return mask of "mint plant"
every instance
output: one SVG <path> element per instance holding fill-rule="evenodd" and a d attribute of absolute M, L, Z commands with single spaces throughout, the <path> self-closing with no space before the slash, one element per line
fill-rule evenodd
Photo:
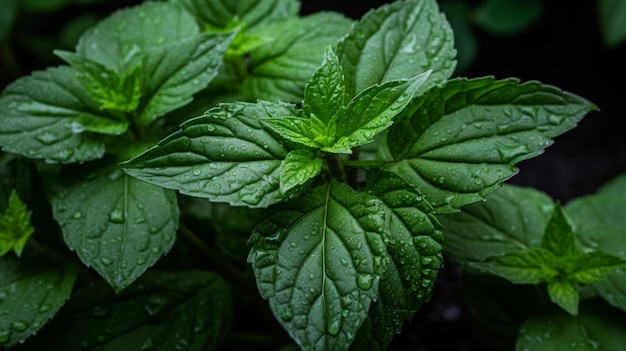
<path fill-rule="evenodd" d="M 625 314 L 624 293 L 626 259 L 622 236 L 625 225 L 620 211 L 626 199 L 623 195 L 626 178 L 621 176 L 605 185 L 597 193 L 576 199 L 563 206 L 538 190 L 508 185 L 490 195 L 485 202 L 468 206 L 461 213 L 440 217 L 445 228 L 446 256 L 453 262 L 463 267 L 469 276 L 469 285 L 475 278 L 489 274 L 501 277 L 515 284 L 535 285 L 538 289 L 526 291 L 530 295 L 535 296 L 525 314 L 510 320 L 508 327 L 518 333 L 516 349 L 548 350 L 573 348 L 620 349 L 623 344 Z M 499 311 L 482 308 L 469 299 L 469 303 L 481 319 L 497 319 L 496 315 L 509 312 L 517 302 L 513 299 L 501 302 Z M 488 296 L 502 290 L 503 283 L 494 281 L 481 287 L 480 291 Z"/>
<path fill-rule="evenodd" d="M 276 320 L 302 350 L 382 350 L 430 297 L 443 258 L 444 232 L 438 216 L 457 212 L 464 206 L 484 199 L 517 172 L 516 163 L 535 156 L 596 107 L 590 101 L 548 85 L 509 79 L 451 77 L 456 64 L 452 30 L 434 0 L 402 0 L 372 10 L 355 23 L 330 11 L 299 18 L 297 1 L 172 0 L 167 2 L 148 2 L 116 12 L 82 35 L 74 52 L 55 51 L 68 65 L 36 72 L 9 85 L 0 96 L 0 143 L 8 160 L 4 167 L 37 174 L 30 186 L 45 191 L 54 225 L 37 225 L 29 239 L 28 216 L 33 200 L 22 206 L 8 199 L 7 223 L 19 222 L 22 233 L 11 232 L 5 247 L 18 253 L 27 239 L 22 258 L 4 254 L 0 305 L 10 317 L 0 323 L 0 346 L 11 349 L 24 340 L 31 347 L 71 349 L 218 349 L 232 327 L 234 305 L 247 303 L 230 289 L 249 294 L 253 279 Z M 600 260 L 575 250 L 555 251 L 562 237 L 556 236 L 544 244 L 556 263 L 573 252 L 584 262 Z M 587 284 L 593 280 L 576 270 L 564 270 L 567 294 L 554 300 L 573 307 L 572 276 Z M 190 258 L 186 250 L 198 250 L 215 263 L 209 269 Z M 210 223 L 215 241 L 203 240 L 194 221 Z M 21 197 L 30 194 L 12 177 L 5 188 Z M 232 263 L 249 263 L 250 275 Z M 560 272 L 540 279 L 562 278 Z M 91 267 L 105 280 L 92 276 Z"/>

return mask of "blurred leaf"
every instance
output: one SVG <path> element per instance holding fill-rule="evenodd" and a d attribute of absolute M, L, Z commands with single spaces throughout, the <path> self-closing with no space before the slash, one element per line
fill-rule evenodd
<path fill-rule="evenodd" d="M 543 9 L 541 0 L 485 0 L 482 5 L 478 8 L 474 18 L 476 24 L 486 30 L 499 35 L 509 35 L 524 30 L 534 23 L 541 15 Z"/>
<path fill-rule="evenodd" d="M 609 46 L 616 46 L 621 43 L 626 39 L 626 1 L 622 0 L 598 0 L 597 4 L 598 6 L 598 11 L 600 26 L 605 44 Z"/>
<path fill-rule="evenodd" d="M 16 0 L 0 0 L 0 9 L 2 9 L 0 12 L 0 43 L 5 39 L 11 28 L 15 19 L 17 6 L 16 5 Z"/>
<path fill-rule="evenodd" d="M 456 59 L 457 63 L 455 70 L 455 74 L 461 73 L 467 70 L 474 61 L 478 48 L 477 40 L 474 34 L 470 17 L 470 6 L 465 2 L 459 1 L 441 3 L 441 9 L 445 14 L 448 21 L 453 30 L 455 48 L 457 51 Z"/>

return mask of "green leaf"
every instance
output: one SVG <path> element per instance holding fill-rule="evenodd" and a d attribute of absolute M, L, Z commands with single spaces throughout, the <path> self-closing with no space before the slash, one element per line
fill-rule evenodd
<path fill-rule="evenodd" d="M 62 229 L 64 241 L 70 249 L 75 251 L 85 265 L 93 267 L 117 292 L 122 291 L 169 251 L 175 241 L 179 213 L 174 192 L 146 183 L 122 173 L 116 166 L 107 165 L 91 167 L 82 166 L 80 170 L 67 168 L 61 172 L 59 182 L 51 197 L 54 218 L 58 221 Z"/>
<path fill-rule="evenodd" d="M 310 190 L 299 199 L 272 207 L 262 213 L 251 239 L 253 246 L 248 259 L 253 267 L 261 295 L 268 300 L 274 315 L 297 343 L 305 350 L 332 350 L 347 349 L 354 339 L 359 328 L 367 316 L 371 303 L 378 298 L 379 280 L 385 264 L 382 230 L 385 226 L 385 213 L 382 200 L 363 192 L 356 192 L 345 184 L 333 182 Z"/>
<path fill-rule="evenodd" d="M 9 349 L 39 331 L 59 310 L 70 296 L 78 271 L 77 266 L 71 264 L 55 265 L 29 258 L 18 259 L 10 256 L 0 257 L 0 317 L 0 349 Z"/>
<path fill-rule="evenodd" d="M 541 310 L 530 318 L 521 326 L 516 345 L 516 350 L 550 351 L 561 350 L 606 351 L 622 350 L 626 342 L 626 316 L 596 301 L 581 304 L 579 316 L 574 316 L 560 309 L 551 306 Z"/>
<path fill-rule="evenodd" d="M 69 52 L 61 51 L 55 51 L 55 54 L 71 65 L 90 97 L 98 103 L 103 110 L 120 111 L 125 113 L 135 111 L 138 105 L 141 94 L 141 88 L 139 79 L 140 63 L 135 58 L 136 65 L 126 75 L 121 77 L 105 66 L 80 55 Z M 122 134 L 126 129 L 129 123 L 122 123 L 123 129 L 115 132 L 115 134 Z M 133 51 L 135 57 L 140 52 Z M 127 55 L 133 57 L 133 54 Z"/>
<path fill-rule="evenodd" d="M 295 143 L 314 148 L 321 148 L 325 145 L 333 140 L 332 137 L 328 136 L 331 132 L 326 131 L 326 127 L 316 118 L 307 118 L 286 116 L 277 118 L 264 118 L 260 120 L 261 124 L 278 134 L 282 137 Z"/>
<path fill-rule="evenodd" d="M 571 257 L 572 260 L 578 258 L 580 253 L 574 233 L 571 226 L 565 216 L 559 203 L 557 202 L 555 206 L 551 217 L 547 224 L 543 238 L 540 246 L 551 252 L 558 257 Z"/>
<path fill-rule="evenodd" d="M 383 141 L 381 155 L 389 164 L 389 169 L 399 174 L 408 182 L 418 187 L 440 213 L 456 212 L 461 206 L 480 200 L 487 194 L 498 188 L 503 181 L 514 175 L 518 171 L 514 164 L 539 154 L 552 143 L 550 139 L 574 127 L 585 114 L 597 108 L 588 101 L 550 86 L 535 82 L 519 83 L 514 79 L 496 81 L 491 77 L 472 79 L 453 79 L 441 87 L 431 89 L 425 94 L 416 98 L 407 108 L 408 116 L 395 121 Z"/>
<path fill-rule="evenodd" d="M 612 47 L 623 43 L 626 38 L 626 5 L 623 1 L 617 0 L 599 0 L 597 2 L 599 22 L 605 44 Z"/>
<path fill-rule="evenodd" d="M 387 172 L 371 171 L 367 173 L 367 186 L 365 190 L 384 202 L 380 209 L 384 213 L 386 223 L 383 237 L 389 261 L 379 283 L 379 299 L 372 304 L 368 318 L 357 335 L 351 350 L 368 350 L 374 342 L 380 350 L 385 350 L 394 336 L 401 331 L 404 321 L 409 321 L 424 303 L 430 299 L 439 269 L 443 263 L 442 253 L 443 241 L 440 224 L 432 214 L 433 209 L 418 191 L 405 183 L 401 178 Z"/>
<path fill-rule="evenodd" d="M 262 25 L 271 23 L 295 16 L 299 13 L 300 5 L 298 0 L 221 0 L 217 1 L 207 0 L 173 0 L 172 2 L 181 4 L 187 11 L 195 16 L 199 24 L 203 27 L 208 27 L 212 29 L 223 29 L 229 31 L 233 20 L 235 20 L 250 30 Z"/>
<path fill-rule="evenodd" d="M 343 73 L 337 57 L 330 46 L 327 46 L 322 64 L 313 75 L 311 79 L 306 85 L 304 93 L 304 99 L 302 103 L 304 117 L 316 117 L 326 126 L 339 115 L 347 102 L 346 90 Z"/>
<path fill-rule="evenodd" d="M 302 103 L 305 86 L 321 63 L 324 56 L 324 49 L 335 42 L 348 32 L 352 23 L 351 20 L 337 13 L 329 12 L 321 12 L 300 18 L 292 18 L 258 28 L 255 32 L 256 35 L 273 39 L 251 51 L 248 75 L 243 82 L 242 93 L 248 100 L 255 101 L 259 99 L 263 100 Z"/>
<path fill-rule="evenodd" d="M 217 74 L 224 54 L 234 36 L 233 34 L 219 35 L 211 35 L 207 34 L 172 43 L 155 49 L 148 52 L 145 59 L 143 72 L 145 72 L 144 81 L 146 91 L 140 105 L 141 113 L 138 118 L 138 122 L 146 124 L 165 114 L 191 102 L 193 95 L 206 87 Z"/>
<path fill-rule="evenodd" d="M 306 183 L 308 181 L 316 176 L 321 170 L 323 161 L 307 150 L 299 149 L 301 150 L 294 150 L 288 153 L 280 165 L 280 192 L 285 194 L 293 188 Z"/>
<path fill-rule="evenodd" d="M 446 81 L 453 72 L 455 64 L 454 58 L 456 54 L 453 43 L 453 34 L 443 14 L 439 13 L 437 2 L 432 0 L 422 1 L 398 1 L 370 11 L 351 29 L 350 33 L 337 44 L 337 53 L 346 78 L 346 85 L 349 97 L 354 97 L 369 87 L 390 81 L 414 76 L 432 70 L 428 80 L 424 85 L 424 90 Z"/>
<path fill-rule="evenodd" d="M 596 250 L 626 261 L 626 224 L 623 210 L 626 205 L 626 199 L 622 191 L 626 186 L 626 177 L 620 176 L 605 185 L 597 193 L 572 200 L 565 206 L 565 210 L 571 221 L 581 245 L 586 248 Z M 594 286 L 601 296 L 615 306 L 626 312 L 626 269 L 622 269 L 597 282 Z"/>
<path fill-rule="evenodd" d="M 0 14 L 0 42 L 4 42 L 6 38 L 12 27 L 16 17 L 17 11 L 17 0 L 2 0 L 2 4 L 3 10 Z"/>
<path fill-rule="evenodd" d="M 215 273 L 198 271 L 169 272 L 149 271 L 120 294 L 116 295 L 102 283 L 92 285 L 77 293 L 50 325 L 29 342 L 29 346 L 35 349 L 47 349 L 73 351 L 89 350 L 120 351 L 152 350 L 157 351 L 178 350 L 197 351 L 218 350 L 229 330 L 232 321 L 231 292 L 226 282 Z"/>
<path fill-rule="evenodd" d="M 8 201 L 7 208 L 4 214 L 0 216 L 0 256 L 5 255 L 8 251 L 13 250 L 18 257 L 21 255 L 23 249 L 34 230 L 30 222 L 31 213 L 28 208 L 20 199 L 16 192 L 12 191 Z"/>
<path fill-rule="evenodd" d="M 548 250 L 540 248 L 532 248 L 519 252 L 514 252 L 490 257 L 483 262 L 472 263 L 471 266 L 485 273 L 494 274 L 510 281 L 516 284 L 537 284 L 547 281 L 551 281 L 554 277 L 558 276 L 559 272 L 555 267 L 558 259 Z"/>
<path fill-rule="evenodd" d="M 613 256 L 607 254 L 600 251 L 594 251 L 586 253 L 577 260 L 570 274 L 571 279 L 577 282 L 585 284 L 590 284 L 604 279 L 611 274 L 618 273 L 618 268 L 626 269 L 626 260 Z"/>
<path fill-rule="evenodd" d="M 279 190 L 280 166 L 288 151 L 282 143 L 260 126 L 259 119 L 278 115 L 298 115 L 296 106 L 280 103 L 259 102 L 259 103 L 238 103 L 222 104 L 207 111 L 205 115 L 190 120 L 182 124 L 180 130 L 161 141 L 154 147 L 121 165 L 124 171 L 133 176 L 159 186 L 177 190 L 184 194 L 207 198 L 214 201 L 254 207 L 265 207 L 283 200 L 284 196 Z"/>
<path fill-rule="evenodd" d="M 546 194 L 534 189 L 505 184 L 502 188 L 489 195 L 485 201 L 465 206 L 461 212 L 437 216 L 445 229 L 445 254 L 450 260 L 466 269 L 471 269 L 470 265 L 474 262 L 479 262 L 495 254 L 504 254 L 516 252 L 533 247 L 539 247 L 554 207 L 553 200 Z"/>
<path fill-rule="evenodd" d="M 93 126 L 100 126 L 97 131 L 110 128 L 122 129 L 119 121 L 102 111 L 89 97 L 72 69 L 65 66 L 35 72 L 29 76 L 21 78 L 9 85 L 0 96 L 0 110 L 4 112 L 0 116 L 0 145 L 6 151 L 17 153 L 32 158 L 44 159 L 52 163 L 69 163 L 86 161 L 100 158 L 104 153 L 105 149 L 103 137 L 89 132 Z"/>
<path fill-rule="evenodd" d="M 351 152 L 350 149 L 373 141 L 373 137 L 390 126 L 393 120 L 411 101 L 415 97 L 430 74 L 430 70 L 411 79 L 390 81 L 381 85 L 374 85 L 366 89 L 353 98 L 337 118 L 335 135 L 336 141 L 332 146 L 323 148 L 324 151 L 335 152 Z"/>
<path fill-rule="evenodd" d="M 576 286 L 570 281 L 559 279 L 554 279 L 556 280 L 549 281 L 547 285 L 548 291 L 551 301 L 555 303 L 572 315 L 577 315 L 579 307 L 578 306 L 580 297 Z"/>

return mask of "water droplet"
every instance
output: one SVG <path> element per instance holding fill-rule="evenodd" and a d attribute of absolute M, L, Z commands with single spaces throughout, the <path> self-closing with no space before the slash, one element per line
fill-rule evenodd
<path fill-rule="evenodd" d="M 550 115 L 548 118 L 548 122 L 553 125 L 557 125 L 561 124 L 565 117 L 564 116 Z"/>
<path fill-rule="evenodd" d="M 155 348 L 153 342 L 151 338 L 147 338 L 149 339 L 144 340 L 140 346 L 139 350 L 142 351 L 147 351 L 154 350 Z"/>
<path fill-rule="evenodd" d="M 124 213 L 120 210 L 118 209 L 116 209 L 110 213 L 109 216 L 109 220 L 114 223 L 124 223 L 125 219 Z"/>
<path fill-rule="evenodd" d="M 163 308 L 168 304 L 169 300 L 163 296 L 157 295 L 152 295 L 148 300 L 143 307 L 147 314 L 151 317 L 155 316 L 160 313 Z"/>
<path fill-rule="evenodd" d="M 294 316 L 293 311 L 290 306 L 286 306 L 282 305 L 284 306 L 279 306 L 280 311 L 279 315 L 282 320 L 286 322 L 288 322 L 292 320 Z"/>
<path fill-rule="evenodd" d="M 155 234 L 159 232 L 159 228 L 157 227 L 151 227 L 150 226 L 149 231 L 151 234 Z"/>
<path fill-rule="evenodd" d="M 12 329 L 16 331 L 21 332 L 25 331 L 28 327 L 28 325 L 27 323 L 22 321 L 16 320 L 11 325 Z"/>
<path fill-rule="evenodd" d="M 192 174 L 195 176 L 199 176 L 202 172 L 203 171 L 199 168 L 195 168 L 192 170 Z"/>
<path fill-rule="evenodd" d="M 46 145 L 50 145 L 56 142 L 60 139 L 60 136 L 49 132 L 45 132 L 36 136 L 35 138 L 42 143 Z"/>
<path fill-rule="evenodd" d="M 49 304 L 43 304 L 39 306 L 38 313 L 44 313 L 50 310 L 53 307 Z"/>
<path fill-rule="evenodd" d="M 192 79 L 192 84 L 196 85 L 200 84 L 200 83 L 199 79 L 194 79 L 193 81 Z"/>
<path fill-rule="evenodd" d="M 108 266 L 112 264 L 112 260 L 108 258 L 104 257 L 100 257 L 102 258 L 100 259 L 102 263 L 106 266 Z"/>
<path fill-rule="evenodd" d="M 214 125 L 210 124 L 206 126 L 206 128 L 208 132 L 212 132 L 216 130 L 216 127 Z"/>
<path fill-rule="evenodd" d="M 82 218 L 82 213 L 81 211 L 77 211 L 77 213 L 76 211 L 72 217 L 74 219 L 78 219 Z"/>
<path fill-rule="evenodd" d="M 80 134 L 84 132 L 85 131 L 85 127 L 81 124 L 77 122 L 72 122 L 70 126 L 71 132 L 74 134 Z"/>
<path fill-rule="evenodd" d="M 158 247 L 153 247 L 151 250 L 152 253 L 155 254 L 159 254 L 161 252 L 161 248 L 157 246 Z"/>
<path fill-rule="evenodd" d="M 502 162 L 510 162 L 515 158 L 522 155 L 526 154 L 530 151 L 526 145 L 507 145 L 496 143 L 497 150 L 500 155 Z"/>
<path fill-rule="evenodd" d="M 0 344 L 2 344 L 7 343 L 10 339 L 11 334 L 11 330 L 7 329 L 3 329 L 1 330 L 0 331 Z"/>
<path fill-rule="evenodd" d="M 368 273 L 358 273 L 357 276 L 357 283 L 358 287 L 364 290 L 369 290 L 372 286 L 374 280 L 374 276 L 372 274 Z"/>
<path fill-rule="evenodd" d="M 327 322 L 327 330 L 330 335 L 337 335 L 339 332 L 341 328 L 341 323 L 340 316 L 329 316 L 328 315 L 329 319 Z"/>

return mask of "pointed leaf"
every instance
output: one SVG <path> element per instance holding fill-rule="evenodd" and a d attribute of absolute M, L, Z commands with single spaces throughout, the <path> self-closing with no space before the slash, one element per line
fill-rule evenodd
<path fill-rule="evenodd" d="M 226 282 L 213 272 L 189 271 L 170 273 L 150 270 L 120 294 L 116 295 L 102 283 L 92 285 L 76 294 L 61 312 L 45 329 L 29 342 L 29 346 L 35 349 L 46 349 L 72 351 L 91 350 L 114 351 L 132 351 L 143 350 L 166 351 L 176 350 L 197 351 L 218 350 L 229 330 L 232 318 L 231 292 Z"/>
<path fill-rule="evenodd" d="M 269 301 L 272 311 L 282 325 L 304 350 L 332 350 L 347 349 L 352 342 L 360 326 L 366 318 L 371 304 L 378 297 L 379 279 L 385 264 L 383 240 L 380 230 L 384 226 L 385 220 L 382 201 L 366 193 L 356 192 L 344 184 L 335 182 L 315 188 L 296 200 L 275 206 L 262 213 L 251 239 L 253 246 L 248 259 L 253 267 L 261 295 Z"/>
<path fill-rule="evenodd" d="M 346 103 L 346 93 L 343 73 L 337 57 L 331 47 L 327 46 L 322 64 L 314 74 L 305 87 L 303 105 L 303 117 L 310 117 L 315 116 L 326 125 L 337 117 Z"/>
<path fill-rule="evenodd" d="M 495 254 L 504 254 L 521 251 L 533 247 L 539 247 L 554 207 L 554 201 L 546 194 L 534 189 L 505 184 L 502 188 L 489 195 L 485 201 L 465 206 L 461 212 L 437 216 L 445 229 L 445 254 L 450 260 L 466 269 L 470 268 L 470 263 L 479 262 Z"/>
<path fill-rule="evenodd" d="M 557 257 L 577 256 L 579 254 L 579 250 L 576 239 L 571 227 L 564 214 L 559 203 L 557 202 L 552 214 L 551 218 L 548 223 L 540 246 L 550 251 Z"/>
<path fill-rule="evenodd" d="M 7 209 L 4 214 L 0 215 L 0 256 L 2 256 L 12 249 L 18 257 L 21 256 L 22 251 L 28 240 L 34 231 L 30 221 L 31 213 L 26 205 L 20 199 L 16 192 L 12 191 L 8 201 Z"/>
<path fill-rule="evenodd" d="M 256 101 L 257 99 L 273 101 L 282 101 L 296 103 L 302 103 L 305 86 L 322 61 L 325 47 L 334 43 L 348 32 L 353 21 L 337 13 L 329 12 L 322 12 L 302 17 L 292 18 L 258 28 L 255 32 L 256 35 L 273 39 L 251 51 L 249 74 L 243 82 L 243 95 L 249 100 Z"/>
<path fill-rule="evenodd" d="M 85 265 L 93 267 L 118 292 L 127 287 L 171 249 L 174 242 L 178 225 L 178 209 L 174 192 L 151 185 L 129 176 L 118 170 L 116 166 L 106 165 L 101 167 L 76 169 L 66 169 L 61 173 L 59 183 L 52 196 L 53 215 L 62 228 L 64 241 L 70 249 L 76 252 Z"/>
<path fill-rule="evenodd" d="M 588 101 L 550 86 L 535 82 L 519 83 L 514 79 L 497 81 L 490 77 L 473 79 L 455 79 L 447 82 L 445 86 L 431 89 L 424 95 L 415 99 L 408 108 L 408 116 L 397 120 L 388 131 L 381 155 L 391 163 L 389 169 L 401 175 L 405 180 L 419 188 L 440 213 L 450 213 L 467 204 L 480 200 L 485 195 L 500 187 L 501 183 L 516 173 L 515 163 L 536 156 L 552 143 L 550 139 L 574 127 L 585 114 L 597 108 Z"/>
<path fill-rule="evenodd" d="M 452 31 L 443 14 L 439 13 L 437 2 L 432 0 L 422 1 L 399 1 L 382 6 L 367 13 L 354 25 L 349 34 L 338 43 L 337 51 L 346 79 L 346 84 L 349 97 L 353 97 L 373 85 L 382 84 L 389 81 L 415 76 L 429 70 L 433 70 L 424 86 L 424 90 L 444 82 L 452 74 L 455 64 L 455 52 Z"/>
<path fill-rule="evenodd" d="M 575 285 L 571 282 L 566 280 L 557 279 L 552 281 L 549 281 L 547 285 L 549 294 L 551 301 L 558 305 L 573 316 L 578 314 L 579 294 Z"/>
<path fill-rule="evenodd" d="M 351 148 L 371 142 L 374 136 L 390 126 L 393 120 L 411 101 L 417 94 L 429 75 L 430 70 L 411 79 L 392 81 L 379 85 L 375 85 L 367 89 L 354 98 L 336 120 L 336 142 L 332 147 L 323 149 L 332 152 L 346 152 Z"/>
<path fill-rule="evenodd" d="M 242 24 L 247 29 L 253 29 L 261 25 L 274 22 L 297 15 L 300 8 L 300 3 L 296 0 L 223 0 L 216 1 L 206 0 L 176 0 L 172 2 L 181 4 L 187 11 L 195 16 L 198 22 L 202 27 L 219 28 L 226 28 L 231 24 L 232 20 L 236 20 Z"/>
<path fill-rule="evenodd" d="M 439 223 L 432 213 L 433 209 L 424 199 L 422 195 L 398 177 L 387 172 L 371 171 L 367 174 L 367 191 L 381 199 L 387 223 L 383 238 L 389 259 L 379 285 L 379 298 L 372 306 L 368 318 L 359 332 L 351 350 L 367 350 L 374 342 L 382 350 L 386 349 L 394 336 L 401 331 L 404 321 L 411 320 L 422 304 L 430 299 L 439 269 L 443 263 L 442 251 L 443 247 L 443 239 Z"/>
<path fill-rule="evenodd" d="M 273 118 L 264 118 L 260 120 L 261 124 L 275 132 L 282 137 L 295 143 L 314 148 L 320 148 L 325 139 L 321 140 L 320 137 L 326 137 L 324 129 L 317 127 L 313 119 L 285 116 L 287 117 Z"/>
<path fill-rule="evenodd" d="M 138 118 L 139 123 L 147 124 L 159 117 L 191 102 L 193 95 L 206 87 L 217 74 L 225 52 L 233 38 L 234 33 L 222 35 L 202 35 L 182 40 L 148 51 L 143 64 L 145 92 L 140 105 L 140 114 Z"/>
<path fill-rule="evenodd" d="M 52 163 L 70 163 L 100 158 L 105 152 L 104 139 L 100 136 L 90 133 L 87 128 L 94 125 L 123 127 L 124 123 L 106 114 L 89 97 L 72 69 L 64 66 L 43 71 L 37 71 L 29 76 L 18 79 L 6 88 L 0 98 L 0 112 L 0 145 L 4 150 L 24 155 L 31 158 L 43 159 Z"/>
<path fill-rule="evenodd" d="M 300 185 L 304 184 L 313 178 L 321 171 L 323 161 L 310 152 L 302 149 L 300 150 L 293 150 L 286 155 L 280 166 L 280 191 L 284 194 L 293 188 Z"/>
<path fill-rule="evenodd" d="M 626 199 L 621 191 L 626 185 L 626 177 L 621 176 L 608 183 L 595 194 L 586 196 L 570 201 L 564 208 L 571 221 L 581 245 L 586 248 L 600 251 L 626 261 L 626 224 L 623 210 L 626 206 Z M 594 284 L 601 296 L 614 306 L 626 312 L 626 269 L 621 269 Z"/>
<path fill-rule="evenodd" d="M 494 274 L 510 281 L 516 284 L 538 284 L 550 280 L 558 275 L 559 271 L 556 268 L 557 260 L 550 251 L 540 248 L 535 248 L 517 252 L 509 253 L 502 255 L 490 257 L 483 262 L 472 263 L 471 267 L 475 268 L 484 273 Z"/>
<path fill-rule="evenodd" d="M 578 283 L 589 284 L 605 279 L 608 276 L 619 272 L 618 269 L 626 269 L 626 260 L 597 251 L 592 251 L 584 254 L 577 260 L 570 274 L 571 279 Z"/>
<path fill-rule="evenodd" d="M 284 196 L 279 192 L 280 165 L 288 151 L 279 140 L 260 126 L 259 119 L 277 115 L 281 116 L 298 115 L 296 106 L 279 103 L 260 102 L 255 104 L 249 103 L 223 104 L 210 110 L 206 114 L 183 123 L 180 130 L 166 138 L 147 151 L 121 165 L 124 171 L 133 176 L 159 186 L 176 190 L 188 195 L 207 198 L 213 201 L 253 207 L 265 207 L 281 201 Z"/>
<path fill-rule="evenodd" d="M 8 349 L 39 331 L 59 310 L 69 298 L 78 273 L 77 266 L 73 264 L 55 265 L 30 258 L 23 258 L 19 259 L 10 256 L 0 257 L 0 317 L 0 349 Z"/>

